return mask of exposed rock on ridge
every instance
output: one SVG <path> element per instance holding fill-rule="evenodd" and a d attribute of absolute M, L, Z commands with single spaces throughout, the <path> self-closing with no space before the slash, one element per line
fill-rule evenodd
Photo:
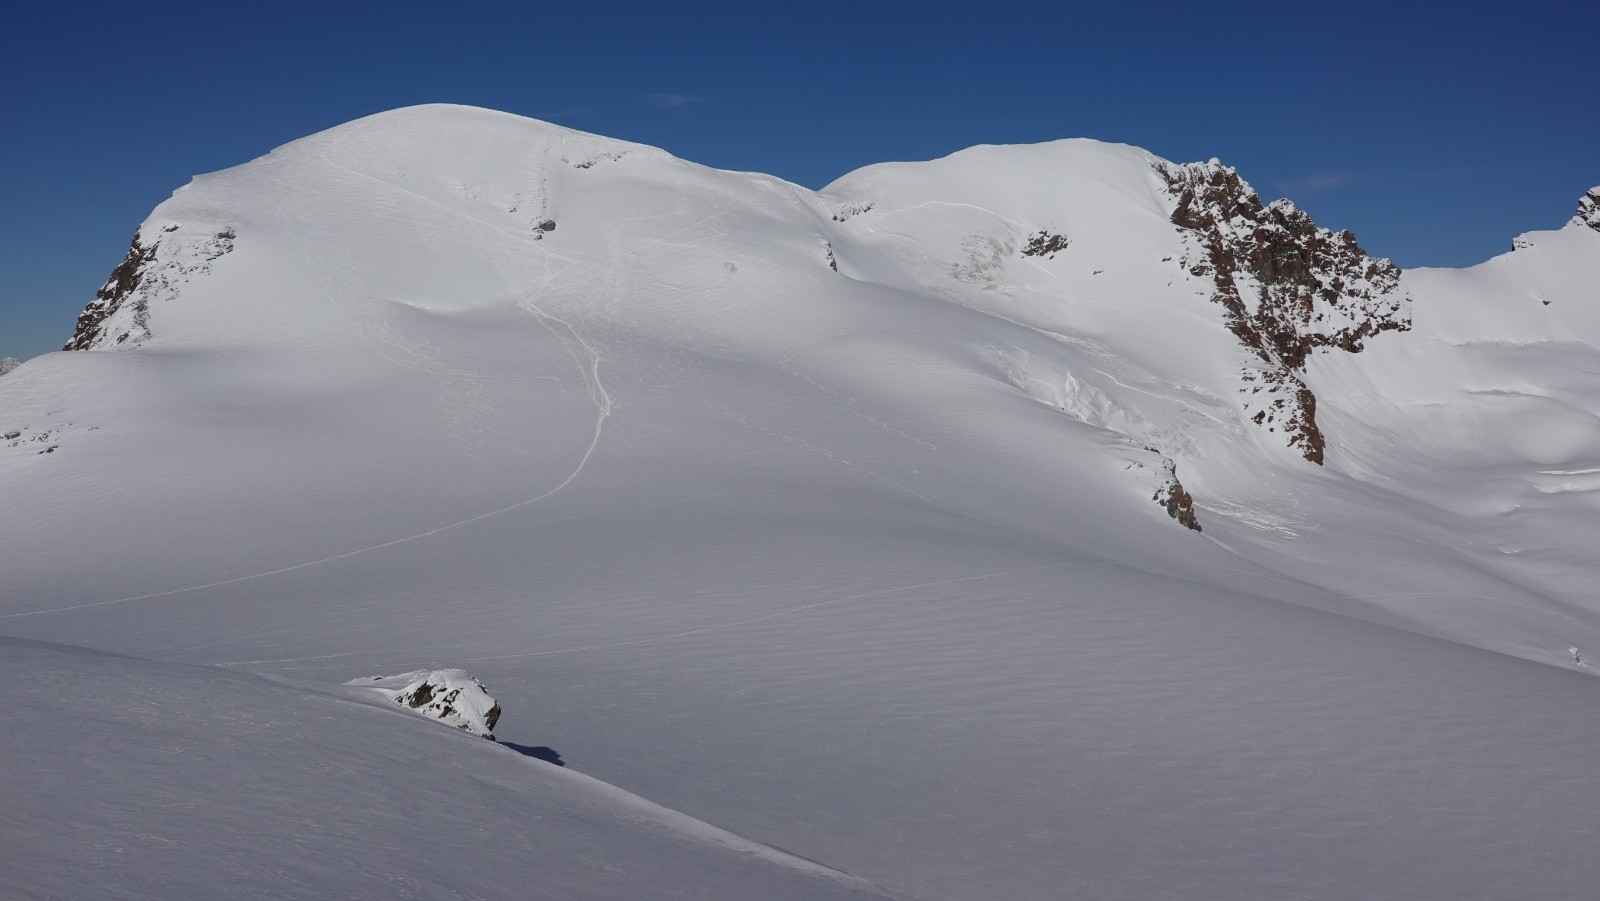
<path fill-rule="evenodd" d="M 0 376 L 6 375 L 17 368 L 21 365 L 21 361 L 15 358 L 9 357 L 0 360 Z"/>
<path fill-rule="evenodd" d="M 1323 463 L 1326 440 L 1316 420 L 1316 397 L 1304 380 L 1306 361 L 1314 351 L 1327 348 L 1359 353 L 1366 339 L 1388 330 L 1407 330 L 1410 326 L 1409 303 L 1399 289 L 1400 269 L 1389 260 L 1367 256 L 1349 231 L 1334 232 L 1321 228 L 1287 199 L 1265 205 L 1235 170 L 1216 161 L 1157 167 L 1176 202 L 1170 220 L 1192 236 L 1192 251 L 1181 261 L 1192 275 L 1208 278 L 1214 283 L 1212 298 L 1224 311 L 1228 328 L 1258 361 L 1243 372 L 1246 416 L 1270 431 L 1283 431 L 1289 443 L 1313 463 Z"/>
<path fill-rule="evenodd" d="M 1577 211 L 1570 224 L 1585 225 L 1600 232 L 1600 185 L 1588 190 L 1580 200 Z"/>
<path fill-rule="evenodd" d="M 67 351 L 92 349 L 139 342 L 150 337 L 149 314 L 151 300 L 167 300 L 177 295 L 177 288 L 192 275 L 208 273 L 211 263 L 232 250 L 237 235 L 232 228 L 194 238 L 176 235 L 181 226 L 169 225 L 161 230 L 161 238 L 146 244 L 140 231 L 135 233 L 128 253 L 78 317 L 73 336 L 62 348 Z"/>
<path fill-rule="evenodd" d="M 141 241 L 140 233 L 135 232 L 127 256 L 111 273 L 106 282 L 97 292 L 95 297 L 78 316 L 73 336 L 64 346 L 63 350 L 86 350 L 104 336 L 103 326 L 108 318 L 122 310 L 140 286 L 148 269 L 154 262 L 157 243 L 146 248 Z M 135 325 L 144 331 L 148 308 L 134 312 Z M 130 337 L 131 330 L 118 338 L 115 343 L 122 343 Z"/>

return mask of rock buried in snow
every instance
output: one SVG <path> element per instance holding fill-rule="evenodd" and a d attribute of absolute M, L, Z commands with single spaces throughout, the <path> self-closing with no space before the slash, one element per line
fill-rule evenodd
<path fill-rule="evenodd" d="M 381 693 L 427 717 L 438 719 L 457 728 L 494 741 L 493 730 L 502 709 L 480 681 L 460 669 L 437 670 L 419 670 L 392 676 L 374 676 L 353 680 L 347 684 L 360 686 Z"/>

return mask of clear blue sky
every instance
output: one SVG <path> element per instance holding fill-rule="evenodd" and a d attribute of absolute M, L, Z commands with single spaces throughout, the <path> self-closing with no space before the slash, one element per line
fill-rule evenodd
<path fill-rule="evenodd" d="M 1368 248 L 1407 266 L 1472 264 L 1504 251 L 1515 233 L 1565 222 L 1583 189 L 1600 182 L 1600 13 L 1592 2 L 1176 3 L 705 2 L 449 3 L 19 3 L 0 27 L 0 356 L 26 357 L 57 349 L 149 210 L 192 176 L 243 162 L 297 137 L 380 110 L 435 100 L 486 106 L 665 148 L 676 155 L 718 167 L 766 171 L 813 188 L 866 163 L 936 157 L 972 144 L 1027 142 L 1078 136 L 1133 143 L 1178 161 L 1221 157 L 1265 194 L 1290 196 L 1326 226 L 1352 228 Z"/>

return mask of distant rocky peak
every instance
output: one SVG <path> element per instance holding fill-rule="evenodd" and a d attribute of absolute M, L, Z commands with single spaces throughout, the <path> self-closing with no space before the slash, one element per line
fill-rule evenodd
<path fill-rule="evenodd" d="M 1585 225 L 1600 232 L 1600 185 L 1588 190 L 1580 199 L 1577 211 L 1570 224 Z"/>
<path fill-rule="evenodd" d="M 1349 231 L 1334 232 L 1320 227 L 1288 199 L 1265 204 L 1233 168 L 1213 159 L 1204 163 L 1156 165 L 1175 203 L 1170 221 L 1186 232 L 1191 249 L 1181 262 L 1192 275 L 1207 278 L 1213 283 L 1212 298 L 1223 310 L 1226 325 L 1255 359 L 1242 375 L 1246 417 L 1267 430 L 1281 433 L 1310 461 L 1322 464 L 1326 441 L 1315 419 L 1316 398 L 1303 377 L 1308 357 L 1319 350 L 1361 351 L 1366 339 L 1382 332 L 1410 328 L 1410 306 L 1400 289 L 1400 270 L 1390 260 L 1368 256 Z"/>

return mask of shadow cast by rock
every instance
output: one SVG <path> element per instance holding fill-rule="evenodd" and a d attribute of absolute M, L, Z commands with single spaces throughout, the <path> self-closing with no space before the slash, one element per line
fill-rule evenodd
<path fill-rule="evenodd" d="M 559 766 L 566 765 L 560 754 L 552 748 L 545 746 L 530 746 L 522 745 L 511 742 L 498 742 L 502 745 L 521 754 Z"/>

